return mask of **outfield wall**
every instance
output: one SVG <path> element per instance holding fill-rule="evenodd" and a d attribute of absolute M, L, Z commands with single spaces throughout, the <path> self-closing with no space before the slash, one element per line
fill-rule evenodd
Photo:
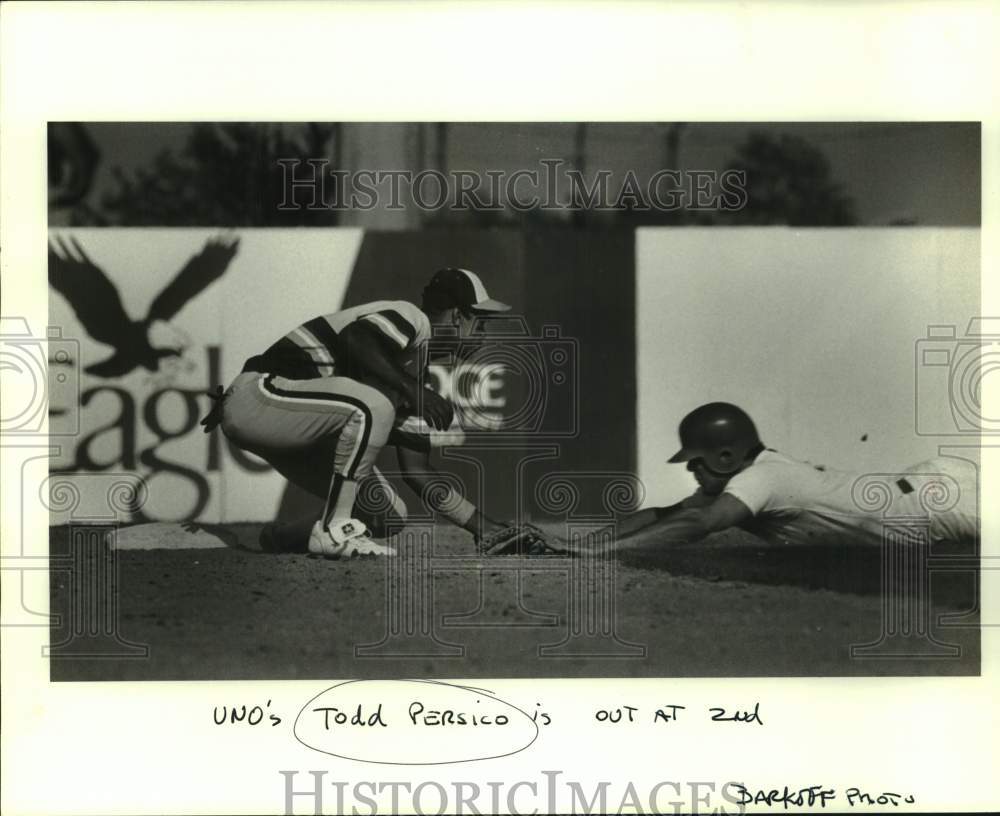
<path fill-rule="evenodd" d="M 134 519 L 223 521 L 262 520 L 299 514 L 315 503 L 292 490 L 261 462 L 230 445 L 221 434 L 203 435 L 197 421 L 210 407 L 206 393 L 230 381 L 247 357 L 260 352 L 292 327 L 320 313 L 375 299 L 404 299 L 416 302 L 432 270 L 456 264 L 479 271 L 494 296 L 511 303 L 522 317 L 526 334 L 517 342 L 544 362 L 540 383 L 512 364 L 478 389 L 475 377 L 454 385 L 470 403 L 486 392 L 501 413 L 516 414 L 528 399 L 541 395 L 539 422 L 524 421 L 500 440 L 482 433 L 461 450 L 434 455 L 462 477 L 472 498 L 498 518 L 538 509 L 529 485 L 539 474 L 562 469 L 634 470 L 634 244 L 631 233 L 591 236 L 565 231 L 535 234 L 509 230 L 380 232 L 341 228 L 239 230 L 239 250 L 222 276 L 188 301 L 169 321 L 153 323 L 148 334 L 152 346 L 182 348 L 181 356 L 165 358 L 156 372 L 137 368 L 120 376 L 101 376 L 84 369 L 111 356 L 112 347 L 93 339 L 66 298 L 50 287 L 50 322 L 70 345 L 71 364 L 50 363 L 51 429 L 58 451 L 52 460 L 53 476 L 82 494 L 76 517 L 98 518 L 109 513 L 106 497 L 115 482 L 143 477 L 149 489 L 147 502 L 124 513 Z M 205 229 L 59 229 L 50 235 L 68 245 L 72 239 L 114 285 L 131 320 L 142 319 L 156 296 L 217 231 Z M 106 296 L 95 293 L 89 308 L 111 315 Z M 388 451 L 378 462 L 388 472 L 398 468 Z M 572 354 L 565 360 L 557 352 L 568 347 Z M 54 524 L 68 520 L 56 511 Z"/>
<path fill-rule="evenodd" d="M 637 231 L 638 471 L 647 488 L 647 504 L 670 503 L 693 489 L 694 481 L 680 466 L 664 463 L 677 447 L 676 425 L 689 409 L 716 399 L 740 404 L 753 416 L 766 443 L 789 454 L 833 467 L 879 472 L 892 471 L 937 454 L 940 444 L 976 444 L 978 439 L 957 428 L 950 392 L 962 390 L 956 360 L 970 372 L 978 367 L 980 339 L 963 340 L 969 320 L 980 313 L 980 232 L 965 228 L 919 228 L 796 229 L 768 228 L 641 229 Z M 927 340 L 930 325 L 942 338 Z"/>
<path fill-rule="evenodd" d="M 68 301 L 50 287 L 50 324 L 60 328 L 64 337 L 78 344 L 78 365 L 70 369 L 50 364 L 51 401 L 73 408 L 73 391 L 58 388 L 53 378 L 63 372 L 78 378 L 79 406 L 75 434 L 53 438 L 60 448 L 51 469 L 70 471 L 65 477 L 85 496 L 77 516 L 100 516 L 111 474 L 142 476 L 148 483 L 148 500 L 136 515 L 138 519 L 199 519 L 209 521 L 260 518 L 277 506 L 284 484 L 258 460 L 232 447 L 220 434 L 204 435 L 198 423 L 210 406 L 206 393 L 231 379 L 247 357 L 260 351 L 293 326 L 315 314 L 317 302 L 339 304 L 343 299 L 363 237 L 361 229 L 239 231 L 239 251 L 221 278 L 187 302 L 169 322 L 153 323 L 148 334 L 153 347 L 182 347 L 183 355 L 165 359 L 154 373 L 140 367 L 118 377 L 88 375 L 85 368 L 110 356 L 112 348 L 91 338 Z M 52 237 L 75 241 L 118 290 L 124 309 L 132 319 L 143 319 L 155 297 L 218 230 L 202 229 L 84 229 L 52 231 Z M 67 417 L 52 417 L 49 428 L 57 432 Z"/>
<path fill-rule="evenodd" d="M 548 367 L 542 381 L 545 422 L 497 440 L 483 434 L 465 448 L 435 455 L 461 476 L 472 498 L 498 517 L 541 512 L 533 485 L 551 472 L 638 473 L 646 487 L 646 505 L 673 502 L 693 487 L 683 468 L 664 464 L 676 446 L 676 423 L 694 405 L 719 399 L 740 403 L 755 417 L 767 444 L 829 466 L 870 470 L 895 469 L 935 454 L 942 442 L 970 443 L 970 436 L 957 431 L 951 395 L 954 366 L 924 365 L 925 352 L 976 351 L 983 343 L 965 338 L 967 322 L 979 312 L 979 230 L 962 228 L 794 229 L 772 228 L 654 228 L 603 232 L 490 230 L 366 231 L 346 228 L 241 230 L 239 250 L 222 277 L 186 302 L 172 319 L 150 326 L 150 343 L 184 350 L 152 372 L 139 368 L 116 377 L 89 375 L 83 369 L 110 356 L 111 348 L 93 339 L 63 296 L 50 289 L 50 323 L 60 331 L 72 364 L 58 363 L 50 346 L 52 469 L 84 497 L 75 515 L 96 518 L 109 514 L 106 497 L 114 482 L 142 477 L 150 487 L 147 503 L 124 514 L 135 519 L 234 521 L 293 516 L 313 506 L 260 462 L 197 425 L 210 405 L 205 393 L 231 380 L 246 357 L 258 353 L 291 327 L 320 313 L 378 298 L 418 300 L 429 273 L 440 265 L 462 265 L 479 271 L 495 296 L 513 303 L 543 359 L 569 343 L 573 356 L 569 379 L 557 386 Z M 142 319 L 154 298 L 216 231 L 205 229 L 82 229 L 51 232 L 64 241 L 72 237 L 115 286 L 131 319 Z M 485 388 L 458 395 L 472 402 L 481 390 L 509 414 L 527 398 L 531 386 L 514 365 Z M 953 328 L 953 338 L 926 340 L 929 324 Z M 596 506 L 599 496 L 582 495 L 580 509 Z M 387 451 L 379 463 L 388 472 L 397 468 Z"/>

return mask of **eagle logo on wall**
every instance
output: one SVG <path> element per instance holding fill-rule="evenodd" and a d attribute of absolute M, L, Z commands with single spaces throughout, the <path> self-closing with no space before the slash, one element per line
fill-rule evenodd
<path fill-rule="evenodd" d="M 181 349 L 170 347 L 154 347 L 149 336 L 150 326 L 157 321 L 169 321 L 188 303 L 224 274 L 238 250 L 239 239 L 209 239 L 199 253 L 194 255 L 154 299 L 144 319 L 133 321 L 124 309 L 118 290 L 102 269 L 89 258 L 78 241 L 72 237 L 65 241 L 58 237 L 49 244 L 48 271 L 50 285 L 66 299 L 83 327 L 94 340 L 111 346 L 114 350 L 111 356 L 86 368 L 86 373 L 103 378 L 121 377 L 140 367 L 153 372 L 158 370 L 162 358 L 180 356 Z"/>

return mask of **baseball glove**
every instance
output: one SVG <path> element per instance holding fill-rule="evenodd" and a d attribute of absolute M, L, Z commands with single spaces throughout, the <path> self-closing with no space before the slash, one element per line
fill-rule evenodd
<path fill-rule="evenodd" d="M 489 534 L 478 540 L 479 550 L 483 556 L 529 556 L 562 555 L 567 554 L 566 548 L 539 528 L 527 523 L 517 524 L 511 521 L 508 525 Z"/>

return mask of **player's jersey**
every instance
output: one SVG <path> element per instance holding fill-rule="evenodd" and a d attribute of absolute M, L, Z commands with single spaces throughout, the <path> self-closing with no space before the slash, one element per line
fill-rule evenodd
<path fill-rule="evenodd" d="M 910 468 L 904 473 L 886 480 L 892 495 L 882 498 L 864 490 L 865 474 L 818 468 L 808 463 L 795 460 L 773 450 L 764 450 L 751 466 L 731 479 L 724 491 L 735 497 L 753 512 L 755 518 L 746 528 L 773 543 L 843 540 L 865 540 L 871 543 L 881 542 L 887 518 L 894 516 L 926 517 L 928 512 L 919 505 L 922 492 L 932 481 L 944 484 L 955 499 L 950 508 L 930 514 L 930 533 L 934 540 L 969 541 L 977 536 L 976 468 L 970 463 L 950 457 L 939 457 Z"/>
<path fill-rule="evenodd" d="M 422 351 L 431 335 L 429 320 L 419 308 L 407 301 L 376 301 L 316 317 L 297 327 L 278 340 L 261 355 L 253 360 L 253 365 L 264 371 L 290 379 L 310 379 L 335 375 L 337 338 L 340 332 L 355 321 L 365 321 L 380 331 L 398 350 L 404 366 L 413 369 L 414 376 L 418 375 Z"/>

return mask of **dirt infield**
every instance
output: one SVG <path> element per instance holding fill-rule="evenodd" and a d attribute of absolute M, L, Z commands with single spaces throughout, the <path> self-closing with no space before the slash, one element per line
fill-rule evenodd
<path fill-rule="evenodd" d="M 877 641 L 883 629 L 880 551 L 851 545 L 770 549 L 749 535 L 728 532 L 700 544 L 649 554 L 628 554 L 588 583 L 572 580 L 574 565 L 567 559 L 481 559 L 471 556 L 471 538 L 449 527 L 436 529 L 432 560 L 398 559 L 390 573 L 385 560 L 329 562 L 297 554 L 266 554 L 256 545 L 260 525 L 230 525 L 225 528 L 194 527 L 220 541 L 215 548 L 117 550 L 117 604 L 89 614 L 79 600 L 80 572 L 98 574 L 107 548 L 68 558 L 68 528 L 51 528 L 53 563 L 76 564 L 70 570 L 53 569 L 51 583 L 52 611 L 60 617 L 51 634 L 57 653 L 79 655 L 51 659 L 52 680 L 152 680 L 497 677 L 965 675 L 980 673 L 980 642 L 972 571 L 931 575 L 930 635 L 940 642 L 960 647 L 960 656 L 943 658 L 851 657 L 851 645 Z M 121 657 L 130 648 L 121 642 L 149 647 L 146 657 Z M 910 642 L 925 655 L 927 639 Z M 431 595 L 430 608 L 419 599 Z"/>

